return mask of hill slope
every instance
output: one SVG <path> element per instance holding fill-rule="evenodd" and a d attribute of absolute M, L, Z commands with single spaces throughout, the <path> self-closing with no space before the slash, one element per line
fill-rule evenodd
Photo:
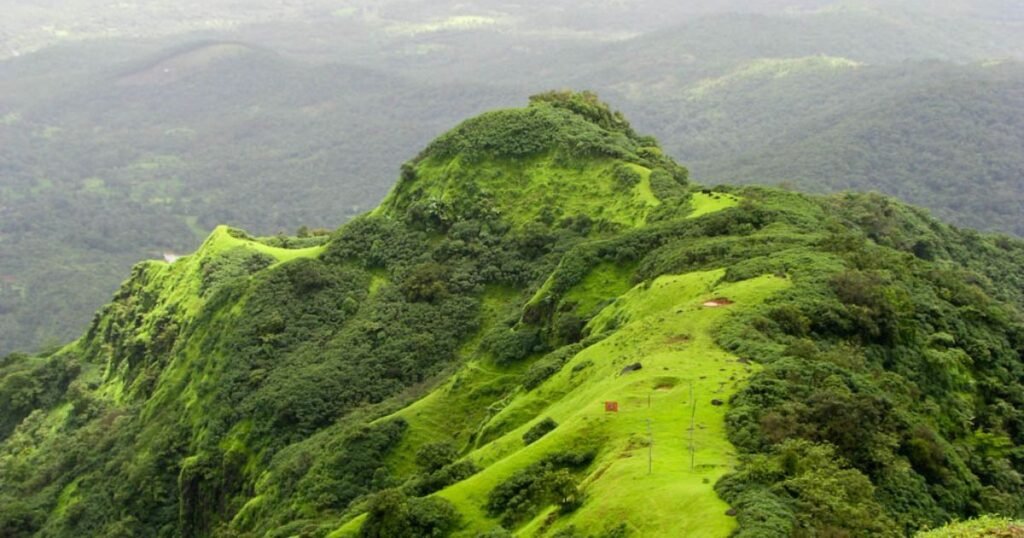
<path fill-rule="evenodd" d="M 813 197 L 764 188 L 699 190 L 689 184 L 684 170 L 590 94 L 537 95 L 528 108 L 485 114 L 444 135 L 403 168 L 401 180 L 381 207 L 325 237 L 260 239 L 220 226 L 195 253 L 175 262 L 142 262 L 81 339 L 47 356 L 9 355 L 0 363 L 0 529 L 5 536 L 508 536 L 727 536 L 830 534 L 890 536 L 981 513 L 1022 514 L 1024 427 L 1024 331 L 1021 322 L 1024 243 L 950 228 L 909 207 L 879 196 Z"/>

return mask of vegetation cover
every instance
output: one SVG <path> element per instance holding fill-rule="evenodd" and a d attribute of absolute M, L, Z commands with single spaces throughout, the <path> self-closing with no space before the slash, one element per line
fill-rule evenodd
<path fill-rule="evenodd" d="M 732 536 L 902 536 L 979 515 L 1024 516 L 1024 291 L 1024 242 L 948 227 L 919 210 L 879 195 L 811 196 L 764 187 L 702 189 L 660 149 L 590 93 L 553 92 L 536 96 L 526 108 L 488 113 L 457 126 L 403 167 L 400 179 L 381 206 L 325 236 L 260 238 L 219 226 L 195 253 L 173 262 L 142 262 L 79 340 L 48 353 L 0 358 L 0 534 L 7 536 Z"/>
<path fill-rule="evenodd" d="M 151 2 L 129 10 L 84 0 L 68 0 L 57 6 L 15 6 L 5 12 L 0 48 L 0 259 L 0 352 L 50 350 L 81 333 L 135 261 L 194 250 L 217 224 L 226 223 L 262 235 L 333 226 L 376 206 L 392 184 L 394 170 L 436 135 L 466 116 L 520 102 L 525 92 L 545 87 L 589 87 L 614 98 L 640 128 L 658 136 L 666 153 L 686 162 L 696 180 L 705 184 L 785 184 L 803 191 L 876 190 L 931 209 L 942 219 L 963 226 L 1020 235 L 1024 133 L 1023 14 L 1013 2 L 878 0 L 801 0 L 798 11 L 782 0 L 648 1 L 644 10 L 622 2 L 517 4 L 501 1 L 382 0 L 308 1 L 302 7 L 269 4 L 240 12 L 221 0 L 180 2 L 171 9 Z M 625 185 L 638 177 L 624 166 L 618 175 Z"/>
<path fill-rule="evenodd" d="M 1001 518 L 989 516 L 985 516 L 962 522 L 956 522 L 935 530 L 918 533 L 917 538 L 982 538 L 987 537 L 996 538 L 1000 537 L 1013 538 L 1024 535 L 1024 523 L 1006 518 Z"/>

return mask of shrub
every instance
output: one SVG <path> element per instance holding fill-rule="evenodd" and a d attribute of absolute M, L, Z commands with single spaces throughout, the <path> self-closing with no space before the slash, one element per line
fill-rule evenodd
<path fill-rule="evenodd" d="M 559 342 L 566 344 L 571 344 L 579 341 L 582 337 L 583 330 L 586 325 L 586 321 L 575 314 L 569 313 L 563 313 L 557 317 L 553 328 L 555 336 Z"/>
<path fill-rule="evenodd" d="M 540 461 L 516 472 L 500 483 L 490 493 L 485 507 L 490 517 L 500 517 L 504 526 L 510 527 L 534 515 L 544 507 L 550 504 L 558 504 L 561 510 L 569 511 L 581 505 L 582 497 L 569 470 L 584 468 L 593 460 L 594 453 L 552 453 Z"/>
<path fill-rule="evenodd" d="M 420 496 L 428 495 L 456 483 L 466 479 L 480 471 L 479 468 L 471 461 L 465 460 L 450 464 L 415 481 L 412 486 L 411 490 L 416 494 Z"/>
<path fill-rule="evenodd" d="M 436 471 L 454 462 L 458 457 L 458 452 L 449 442 L 437 442 L 424 445 L 417 451 L 416 458 L 416 463 L 425 471 L 429 473 Z"/>
<path fill-rule="evenodd" d="M 580 343 L 577 343 L 559 348 L 531 365 L 529 369 L 524 373 L 522 385 L 527 390 L 531 390 L 537 387 L 560 370 L 566 362 L 586 347 Z"/>
<path fill-rule="evenodd" d="M 561 369 L 563 362 L 549 357 L 545 357 L 530 366 L 530 367 L 523 376 L 522 386 L 527 390 L 531 390 L 539 386 L 545 381 Z"/>
<path fill-rule="evenodd" d="M 985 515 L 980 517 L 960 522 L 955 522 L 937 529 L 917 534 L 917 538 L 1018 538 L 1024 535 L 1024 521 L 1015 520 L 995 516 Z"/>
<path fill-rule="evenodd" d="M 641 182 L 642 178 L 640 174 L 630 166 L 623 163 L 621 163 L 615 166 L 613 174 L 616 181 L 616 187 L 622 190 L 629 190 Z"/>
<path fill-rule="evenodd" d="M 460 516 L 451 503 L 444 499 L 433 497 L 409 499 L 396 488 L 378 493 L 370 500 L 366 520 L 360 530 L 359 536 L 365 538 L 408 538 L 441 537 L 446 536 L 458 526 Z"/>
<path fill-rule="evenodd" d="M 545 103 L 558 108 L 564 108 L 582 116 L 606 129 L 631 131 L 629 123 L 621 113 L 614 111 L 605 103 L 601 101 L 595 93 L 588 91 L 579 92 L 567 91 L 550 91 L 530 96 L 530 104 Z M 649 137 L 642 140 L 646 146 L 650 144 Z"/>
<path fill-rule="evenodd" d="M 497 527 L 488 531 L 478 533 L 475 538 L 514 538 L 514 535 L 509 531 L 503 527 Z"/>
<path fill-rule="evenodd" d="M 449 269 L 435 262 L 426 262 L 413 268 L 403 281 L 401 285 L 402 292 L 409 301 L 415 302 L 420 301 L 433 302 L 443 297 L 448 292 L 446 278 Z"/>
<path fill-rule="evenodd" d="M 33 508 L 23 501 L 5 497 L 0 497 L 0 506 L 4 506 L 0 513 L 0 535 L 12 538 L 27 538 L 36 534 L 46 518 L 45 512 Z"/>
<path fill-rule="evenodd" d="M 737 515 L 743 527 L 740 535 L 745 537 L 787 535 L 795 528 L 803 529 L 810 535 L 846 535 L 895 536 L 899 535 L 893 522 L 876 500 L 874 488 L 867 476 L 852 468 L 836 454 L 831 446 L 800 440 L 788 440 L 774 448 L 770 454 L 745 458 L 737 472 L 723 478 L 716 486 L 719 495 L 737 509 Z"/>
<path fill-rule="evenodd" d="M 656 168 L 650 173 L 649 180 L 652 192 L 662 202 L 681 199 L 686 193 L 686 189 L 682 187 L 685 182 L 681 182 L 669 172 L 661 168 Z"/>
<path fill-rule="evenodd" d="M 345 438 L 333 448 L 334 454 L 319 461 L 300 485 L 306 489 L 305 495 L 313 505 L 322 508 L 345 508 L 355 499 L 389 485 L 390 477 L 384 464 L 384 459 L 398 443 L 408 426 L 404 419 L 396 419 L 365 425 Z"/>
<path fill-rule="evenodd" d="M 491 352 L 496 363 L 500 365 L 508 364 L 522 360 L 532 354 L 543 350 L 543 342 L 541 338 L 539 329 L 526 327 L 514 330 L 499 327 L 489 334 L 485 343 L 485 348 Z"/>
<path fill-rule="evenodd" d="M 554 420 L 549 417 L 546 417 L 527 430 L 522 437 L 523 440 L 526 445 L 530 445 L 555 429 L 558 425 Z"/>

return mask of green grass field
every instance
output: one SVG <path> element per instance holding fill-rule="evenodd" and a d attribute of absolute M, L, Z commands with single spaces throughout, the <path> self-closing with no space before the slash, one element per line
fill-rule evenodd
<path fill-rule="evenodd" d="M 451 381 L 399 413 L 411 426 L 391 462 L 396 471 L 410 471 L 416 448 L 428 442 L 455 440 L 465 447 L 473 431 L 497 430 L 500 435 L 471 450 L 467 456 L 485 470 L 438 493 L 455 504 L 463 516 L 463 527 L 457 535 L 469 537 L 498 526 L 482 509 L 489 492 L 506 477 L 552 452 L 573 447 L 597 448 L 599 456 L 581 482 L 587 500 L 578 511 L 547 524 L 548 509 L 516 531 L 522 537 L 570 525 L 595 530 L 611 522 L 624 522 L 639 536 L 727 536 L 736 524 L 726 513 L 728 506 L 716 496 L 712 485 L 734 464 L 734 452 L 725 435 L 725 405 L 713 405 L 711 400 L 726 401 L 754 369 L 716 346 L 709 331 L 733 311 L 755 304 L 790 285 L 784 278 L 765 276 L 727 285 L 717 285 L 725 271 L 717 270 L 664 277 L 633 287 L 591 321 L 592 330 L 599 331 L 614 321 L 620 325 L 609 337 L 577 354 L 556 374 L 531 392 L 518 387 L 518 374 L 525 367 L 499 369 L 480 357 L 469 362 Z M 521 435 L 543 417 L 552 417 L 560 426 L 539 441 L 525 447 Z M 592 284 L 616 272 L 608 267 L 598 267 L 599 277 L 582 281 L 577 296 L 600 292 Z M 361 524 L 357 519 L 337 530 L 336 537 L 351 534 Z M 648 474 L 648 419 L 653 440 L 651 470 Z M 733 303 L 722 307 L 703 306 L 709 300 L 727 298 Z M 620 375 L 624 366 L 638 362 L 644 367 L 638 371 Z M 605 413 L 605 401 L 618 401 L 619 413 Z M 481 405 L 503 395 L 499 405 Z"/>
<path fill-rule="evenodd" d="M 701 192 L 696 192 L 692 194 L 691 202 L 692 211 L 687 218 L 695 218 L 731 207 L 738 205 L 740 199 L 736 196 L 731 194 L 714 192 L 708 194 Z"/>
<path fill-rule="evenodd" d="M 630 227 L 644 224 L 649 211 L 661 203 L 650 189 L 650 169 L 608 158 L 591 160 L 584 165 L 562 167 L 551 154 L 514 161 L 508 160 L 465 164 L 458 158 L 447 160 L 427 159 L 417 165 L 417 179 L 397 185 L 375 212 L 388 211 L 410 198 L 450 202 L 467 198 L 467 185 L 477 190 L 508 222 L 527 223 L 540 219 L 542 210 L 557 212 L 556 218 L 585 215 L 596 221 L 604 221 Z M 626 166 L 639 176 L 640 182 L 626 188 L 616 182 L 615 171 L 617 166 Z"/>
<path fill-rule="evenodd" d="M 756 367 L 716 347 L 710 331 L 733 312 L 758 303 L 790 284 L 786 279 L 769 275 L 720 286 L 724 269 L 661 277 L 638 285 L 630 284 L 634 267 L 605 262 L 597 266 L 563 296 L 580 315 L 591 317 L 588 333 L 609 335 L 568 360 L 560 371 L 529 392 L 521 386 L 522 375 L 538 357 L 505 368 L 495 365 L 474 339 L 461 349 L 465 363 L 456 375 L 422 399 L 381 421 L 400 416 L 410 425 L 388 463 L 396 475 L 416 472 L 415 452 L 425 444 L 447 440 L 484 470 L 436 494 L 454 503 L 464 519 L 457 536 L 471 537 L 500 525 L 483 510 L 489 492 L 507 477 L 553 452 L 575 448 L 595 450 L 599 456 L 579 480 L 587 501 L 572 514 L 556 518 L 550 506 L 515 530 L 518 536 L 536 536 L 572 525 L 592 532 L 624 522 L 638 536 L 727 536 L 736 525 L 712 487 L 735 463 L 735 451 L 726 438 L 724 419 L 728 400 Z M 531 170 L 551 171 L 553 164 L 541 161 L 499 171 L 485 185 L 495 199 L 527 212 L 561 194 L 542 191 L 549 181 L 533 175 Z M 645 170 L 637 170 L 643 180 L 634 187 L 634 205 L 599 209 L 622 224 L 643 225 L 636 210 L 656 205 Z M 695 192 L 690 201 L 692 219 L 738 205 L 740 199 L 732 194 Z M 484 299 L 484 329 L 514 313 L 515 297 L 492 289 Z M 504 198 L 505 182 L 514 177 L 536 187 L 537 204 L 513 204 Z M 528 428 L 549 416 L 560 426 L 528 447 L 521 438 Z M 593 189 L 614 189 L 611 169 L 569 172 L 582 182 L 602 178 Z M 447 187 L 430 194 L 442 200 L 459 174 L 424 163 L 418 172 L 432 176 L 449 175 L 449 182 L 433 182 Z M 364 518 L 359 516 L 335 531 L 331 537 L 356 534 Z M 547 295 L 551 279 L 532 296 L 531 303 Z M 605 401 L 618 401 L 618 413 L 605 412 Z M 623 374 L 624 366 L 641 363 L 642 369 Z M 597 208 L 573 207 L 564 211 L 593 211 Z M 559 178 L 553 184 L 566 185 L 565 177 Z M 520 223 L 532 215 L 516 215 Z M 599 201 L 601 197 L 573 198 Z M 720 299 L 722 306 L 707 306 Z"/>
<path fill-rule="evenodd" d="M 258 241 L 235 237 L 230 234 L 228 227 L 223 225 L 215 228 L 198 253 L 207 255 L 237 247 L 245 247 L 272 256 L 279 262 L 284 262 L 300 258 L 315 258 L 324 250 L 324 246 L 319 246 L 297 249 L 292 249 L 269 246 Z"/>

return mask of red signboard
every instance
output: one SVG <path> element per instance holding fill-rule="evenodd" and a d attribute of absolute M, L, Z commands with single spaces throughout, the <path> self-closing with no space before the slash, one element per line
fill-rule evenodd
<path fill-rule="evenodd" d="M 604 403 L 605 407 L 605 411 L 608 412 L 618 412 L 618 402 L 616 401 L 607 401 Z"/>

